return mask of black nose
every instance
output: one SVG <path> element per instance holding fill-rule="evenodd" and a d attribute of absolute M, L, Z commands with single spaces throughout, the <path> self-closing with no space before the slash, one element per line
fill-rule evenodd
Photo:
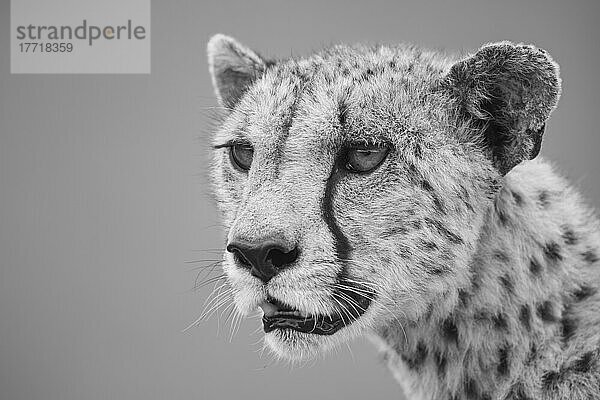
<path fill-rule="evenodd" d="M 254 243 L 242 241 L 232 241 L 227 247 L 227 251 L 233 253 L 239 263 L 243 266 L 250 269 L 251 274 L 262 280 L 263 282 L 267 282 L 281 271 L 294 262 L 298 256 L 298 252 L 297 248 L 291 248 L 279 241 L 271 239 L 258 243 Z"/>

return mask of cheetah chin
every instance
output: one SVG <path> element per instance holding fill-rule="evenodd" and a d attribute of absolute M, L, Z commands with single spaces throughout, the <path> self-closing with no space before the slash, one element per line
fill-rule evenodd
<path fill-rule="evenodd" d="M 504 42 L 488 44 L 462 58 L 413 46 L 334 46 L 303 58 L 268 60 L 226 35 L 215 35 L 208 43 L 209 68 L 219 107 L 217 128 L 213 138 L 212 182 L 227 235 L 223 257 L 224 280 L 211 302 L 213 312 L 233 300 L 237 311 L 246 316 L 260 309 L 266 344 L 278 357 L 292 361 L 310 358 L 358 335 L 370 336 L 408 398 L 428 400 L 469 399 L 519 400 L 600 399 L 600 223 L 575 190 L 539 155 L 548 122 L 561 94 L 559 68 L 547 52 L 534 46 Z"/>

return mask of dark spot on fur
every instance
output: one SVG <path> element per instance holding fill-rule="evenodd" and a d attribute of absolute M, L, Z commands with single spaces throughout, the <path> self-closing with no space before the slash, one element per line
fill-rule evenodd
<path fill-rule="evenodd" d="M 473 271 L 471 278 L 471 284 L 475 293 L 476 292 L 481 288 L 482 283 L 482 279 L 480 275 L 477 271 Z"/>
<path fill-rule="evenodd" d="M 448 273 L 451 271 L 450 267 L 447 265 L 437 263 L 439 264 L 427 265 L 423 265 L 424 269 L 428 271 L 431 274 L 436 275 L 440 275 Z"/>
<path fill-rule="evenodd" d="M 364 71 L 363 71 L 359 78 L 359 81 L 368 81 L 371 77 L 375 75 L 374 71 L 370 68 L 368 68 Z"/>
<path fill-rule="evenodd" d="M 549 193 L 546 191 L 541 191 L 538 196 L 538 202 L 541 207 L 546 208 L 548 207 L 550 203 L 549 200 Z"/>
<path fill-rule="evenodd" d="M 434 190 L 430 183 L 426 180 L 422 180 L 421 183 L 421 187 L 425 190 L 431 192 L 435 191 Z"/>
<path fill-rule="evenodd" d="M 548 242 L 544 248 L 544 254 L 547 259 L 552 262 L 562 261 L 563 258 L 561 254 L 561 250 L 559 245 L 555 242 Z"/>
<path fill-rule="evenodd" d="M 583 286 L 573 294 L 576 301 L 582 301 L 596 294 L 597 290 L 598 289 L 591 287 L 587 286 Z"/>
<path fill-rule="evenodd" d="M 405 361 L 409 368 L 413 369 L 417 369 L 421 367 L 427 357 L 428 351 L 423 342 L 419 342 L 415 352 L 412 356 L 408 357 L 403 356 L 404 361 Z"/>
<path fill-rule="evenodd" d="M 554 388 L 558 382 L 561 378 L 561 374 L 559 372 L 555 371 L 548 371 L 542 375 L 542 383 L 543 387 L 547 390 Z"/>
<path fill-rule="evenodd" d="M 504 263 L 508 263 L 510 260 L 510 259 L 507 253 L 501 250 L 496 250 L 495 252 L 494 250 L 493 257 L 496 259 Z"/>
<path fill-rule="evenodd" d="M 496 195 L 502 186 L 502 184 L 500 180 L 496 178 L 489 178 L 491 179 L 487 180 L 485 184 L 481 185 L 482 189 L 484 189 L 488 198 L 493 199 Z"/>
<path fill-rule="evenodd" d="M 421 159 L 423 158 L 423 154 L 421 146 L 418 144 L 416 144 L 415 143 L 413 152 L 416 159 Z"/>
<path fill-rule="evenodd" d="M 438 248 L 437 244 L 434 242 L 428 241 L 424 241 L 423 244 L 423 246 L 425 249 L 430 251 L 437 250 Z"/>
<path fill-rule="evenodd" d="M 439 197 L 435 194 L 434 193 L 434 189 L 431 185 L 427 180 L 422 180 L 421 183 L 421 187 L 425 190 L 431 193 L 433 200 L 434 205 L 439 212 L 443 214 L 446 214 L 446 210 L 442 202 Z"/>
<path fill-rule="evenodd" d="M 514 294 L 514 283 L 512 279 L 509 275 L 504 275 L 500 277 L 500 281 L 503 286 L 507 292 L 507 293 L 512 294 Z"/>
<path fill-rule="evenodd" d="M 531 343 L 530 345 L 528 358 L 528 362 L 530 362 L 536 358 L 538 353 L 538 349 L 536 343 Z"/>
<path fill-rule="evenodd" d="M 558 319 L 555 309 L 554 304 L 550 301 L 546 301 L 539 305 L 537 309 L 537 314 L 543 321 L 551 323 L 552 322 L 556 322 Z"/>
<path fill-rule="evenodd" d="M 571 364 L 569 368 L 571 370 L 580 373 L 585 373 L 589 372 L 592 368 L 594 364 L 594 352 L 590 351 L 585 353 L 582 357 Z"/>
<path fill-rule="evenodd" d="M 498 217 L 500 222 L 503 226 L 507 226 L 509 224 L 510 220 L 508 216 L 503 210 L 497 209 L 496 208 L 496 213 Z"/>
<path fill-rule="evenodd" d="M 474 314 L 474 319 L 479 322 L 486 322 L 491 319 L 491 316 L 489 312 L 485 311 L 479 311 Z"/>
<path fill-rule="evenodd" d="M 396 225 L 388 228 L 380 235 L 384 238 L 388 238 L 390 237 L 406 235 L 409 231 L 407 227 L 403 225 Z"/>
<path fill-rule="evenodd" d="M 541 273 L 542 269 L 542 267 L 538 261 L 534 258 L 533 257 L 530 261 L 529 269 L 533 275 L 538 275 Z"/>
<path fill-rule="evenodd" d="M 504 346 L 499 349 L 498 356 L 498 362 L 497 371 L 499 375 L 504 376 L 509 374 L 509 350 L 508 346 Z"/>
<path fill-rule="evenodd" d="M 438 231 L 438 232 L 444 236 L 450 241 L 455 244 L 461 244 L 463 243 L 463 239 L 461 237 L 454 233 L 450 231 L 439 221 L 430 219 L 431 218 L 425 218 L 426 222 L 431 225 L 435 227 Z"/>
<path fill-rule="evenodd" d="M 391 331 L 390 327 L 386 326 L 384 326 L 380 328 L 378 332 L 381 337 L 389 341 L 389 340 L 391 336 Z"/>
<path fill-rule="evenodd" d="M 528 332 L 531 328 L 531 311 L 529 305 L 526 304 L 521 307 L 519 315 L 519 318 L 521 322 Z"/>
<path fill-rule="evenodd" d="M 521 206 L 523 205 L 524 201 L 523 202 L 523 197 L 518 193 L 514 191 L 511 192 L 511 193 L 514 200 L 516 204 L 516 205 Z"/>
<path fill-rule="evenodd" d="M 596 263 L 598 260 L 598 256 L 595 251 L 590 249 L 591 250 L 588 250 L 582 254 L 583 258 L 587 263 L 592 264 Z"/>
<path fill-rule="evenodd" d="M 500 314 L 495 314 L 492 316 L 492 320 L 496 329 L 499 330 L 504 330 L 508 329 L 508 325 L 506 317 L 504 314 L 498 313 Z"/>
<path fill-rule="evenodd" d="M 421 229 L 422 225 L 420 220 L 413 220 L 411 224 L 414 229 L 417 230 Z"/>
<path fill-rule="evenodd" d="M 458 329 L 455 323 L 449 318 L 444 321 L 442 325 L 441 333 L 444 339 L 449 342 L 453 343 L 458 346 L 458 342 L 459 336 Z"/>
<path fill-rule="evenodd" d="M 422 185 L 422 181 L 418 181 L 417 178 L 418 176 L 419 178 L 420 174 L 416 167 L 413 163 L 407 163 L 408 174 L 409 178 L 411 178 L 412 181 L 418 183 L 416 184 Z"/>
<path fill-rule="evenodd" d="M 465 383 L 464 392 L 468 399 L 478 399 L 478 398 L 480 391 L 476 381 L 472 378 L 468 378 Z"/>
<path fill-rule="evenodd" d="M 563 342 L 566 343 L 571 339 L 577 329 L 578 322 L 574 316 L 570 315 L 564 315 L 561 322 L 562 328 L 562 332 Z"/>
<path fill-rule="evenodd" d="M 404 245 L 398 244 L 396 247 L 396 256 L 403 258 L 411 259 L 412 250 L 406 246 Z"/>
<path fill-rule="evenodd" d="M 383 254 L 382 253 L 381 258 L 382 263 L 388 265 L 392 263 L 392 261 L 390 257 L 387 255 Z"/>
<path fill-rule="evenodd" d="M 431 318 L 434 310 L 434 306 L 431 302 L 429 305 L 428 303 L 427 309 L 424 315 L 424 319 L 427 321 L 429 321 Z"/>
<path fill-rule="evenodd" d="M 565 242 L 565 244 L 569 245 L 573 245 L 577 244 L 578 240 L 579 240 L 577 236 L 574 231 L 567 226 L 564 226 L 562 236 Z"/>
<path fill-rule="evenodd" d="M 467 290 L 463 289 L 459 289 L 458 292 L 458 297 L 459 301 L 462 306 L 466 306 L 469 300 L 471 295 L 470 294 Z"/>
<path fill-rule="evenodd" d="M 447 361 L 446 357 L 440 352 L 434 352 L 434 360 L 437 367 L 438 375 L 442 380 L 445 376 L 446 371 Z"/>
<path fill-rule="evenodd" d="M 512 386 L 509 392 L 505 398 L 503 399 L 506 400 L 531 400 L 526 393 L 525 389 L 522 383 L 519 382 Z"/>
<path fill-rule="evenodd" d="M 437 195 L 432 195 L 433 199 L 433 202 L 435 207 L 440 213 L 445 215 L 447 213 L 445 207 Z"/>
<path fill-rule="evenodd" d="M 491 322 L 496 330 L 504 330 L 508 329 L 508 323 L 506 315 L 499 313 L 495 313 L 493 314 L 487 311 L 483 310 L 478 312 L 474 315 L 474 320 L 481 322 Z"/>

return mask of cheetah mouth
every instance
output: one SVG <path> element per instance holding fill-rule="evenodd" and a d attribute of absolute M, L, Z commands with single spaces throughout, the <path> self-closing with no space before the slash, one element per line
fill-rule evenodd
<path fill-rule="evenodd" d="M 262 320 L 264 333 L 268 333 L 278 329 L 284 330 L 288 329 L 308 334 L 323 335 L 332 335 L 355 321 L 364 314 L 374 297 L 357 292 L 347 290 L 345 294 L 341 290 L 338 296 L 334 296 L 338 309 L 330 314 L 316 314 L 314 315 L 304 314 L 298 310 L 274 298 L 270 298 L 258 305 L 263 311 L 263 316 Z"/>

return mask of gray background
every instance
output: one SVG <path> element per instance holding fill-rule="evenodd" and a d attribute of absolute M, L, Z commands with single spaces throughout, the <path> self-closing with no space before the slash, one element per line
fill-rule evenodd
<path fill-rule="evenodd" d="M 206 66 L 205 45 L 211 33 L 226 32 L 269 56 L 300 55 L 334 42 L 414 42 L 431 47 L 463 50 L 476 49 L 481 43 L 505 39 L 535 43 L 549 50 L 561 66 L 565 93 L 548 127 L 543 153 L 555 161 L 596 207 L 600 205 L 600 167 L 597 155 L 600 141 L 597 128 L 600 81 L 597 76 L 600 63 L 599 1 L 500 1 L 420 2 L 378 1 L 212 2 L 152 1 L 152 75 L 9 75 L 9 3 L 0 4 L 0 318 L 0 399 L 280 399 L 370 399 L 399 398 L 397 387 L 369 344 L 359 340 L 336 353 L 301 368 L 271 363 L 269 356 L 260 359 L 256 319 L 244 322 L 230 344 L 228 325 L 218 333 L 215 317 L 184 334 L 180 331 L 196 318 L 210 289 L 191 291 L 197 272 L 185 261 L 216 258 L 224 240 L 205 179 L 209 131 L 208 108 L 215 105 Z"/>

